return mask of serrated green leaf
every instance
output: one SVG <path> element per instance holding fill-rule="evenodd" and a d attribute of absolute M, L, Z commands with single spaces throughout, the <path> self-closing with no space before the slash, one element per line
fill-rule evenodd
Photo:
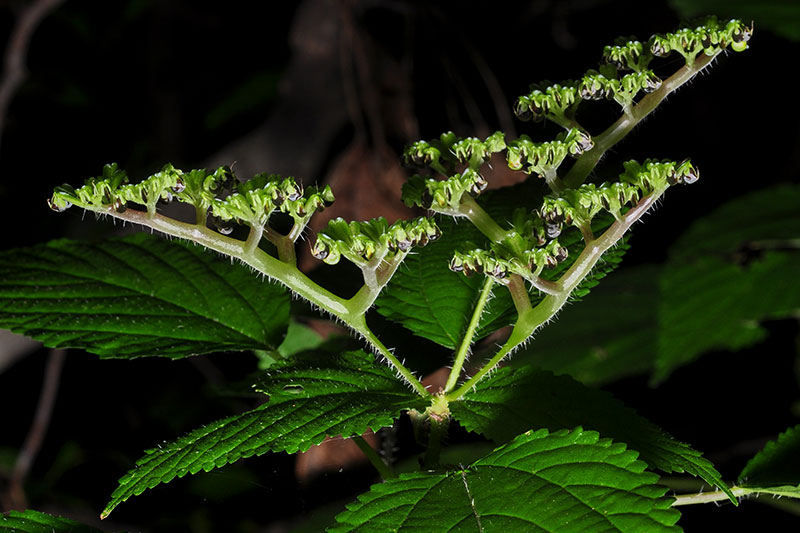
<path fill-rule="evenodd" d="M 800 264 L 800 186 L 788 185 L 757 192 L 732 201 L 695 223 L 671 248 L 669 261 L 660 278 L 660 297 L 658 311 L 659 330 L 655 379 L 662 380 L 677 367 L 691 361 L 704 352 L 713 349 L 739 349 L 757 342 L 767 334 L 758 321 L 789 316 L 800 311 L 800 287 L 795 280 Z"/>
<path fill-rule="evenodd" d="M 744 487 L 756 489 L 762 492 L 785 495 L 800 498 L 800 424 L 782 433 L 776 441 L 771 441 L 757 454 L 749 461 L 739 476 L 739 484 Z"/>
<path fill-rule="evenodd" d="M 96 529 L 69 519 L 33 510 L 17 511 L 12 511 L 4 514 L 0 514 L 0 531 L 4 531 L 20 533 L 98 533 L 100 530 Z"/>
<path fill-rule="evenodd" d="M 42 341 L 46 346 L 82 348 L 105 357 L 133 357 L 155 355 L 177 358 L 195 354 L 219 351 L 271 348 L 279 345 L 287 327 L 290 300 L 288 291 L 277 285 L 259 280 L 247 267 L 225 261 L 199 247 L 187 246 L 144 234 L 137 234 L 121 239 L 115 239 L 92 244 L 61 240 L 29 248 L 15 249 L 0 253 L 0 326 Z"/>
<path fill-rule="evenodd" d="M 556 376 L 549 372 L 527 367 L 515 369 L 505 367 L 481 382 L 460 401 L 450 403 L 452 416 L 467 429 L 481 434 L 499 443 L 507 442 L 523 431 L 542 428 L 553 430 L 568 428 L 580 425 L 599 432 L 603 436 L 612 438 L 639 452 L 642 459 L 650 466 L 666 472 L 686 472 L 699 477 L 733 496 L 712 464 L 697 451 L 675 439 L 606 392 L 587 387 L 568 376 Z"/>
<path fill-rule="evenodd" d="M 318 444 L 327 436 L 350 436 L 362 434 L 368 428 L 375 430 L 391 425 L 400 412 L 409 408 L 424 409 L 427 403 L 398 379 L 388 367 L 363 350 L 325 358 L 309 357 L 280 363 L 271 369 L 258 389 L 269 396 L 269 401 L 253 410 L 223 419 L 198 429 L 174 441 L 150 450 L 136 463 L 136 467 L 121 479 L 103 515 L 107 516 L 118 504 L 143 491 L 187 474 L 208 471 L 243 458 L 270 452 L 294 452 L 307 450 L 311 445 Z"/>
<path fill-rule="evenodd" d="M 673 499 L 664 496 L 666 489 L 655 485 L 659 477 L 644 470 L 647 466 L 622 444 L 599 438 L 597 432 L 578 429 L 550 433 L 546 430 L 525 433 L 463 470 L 444 474 L 428 473 L 406 474 L 373 487 L 337 517 L 338 524 L 329 530 L 336 533 L 363 531 L 451 532 L 456 531 L 503 532 L 513 531 L 570 532 L 675 532 L 681 530 L 675 524 L 680 515 L 677 510 L 669 508 Z"/>
<path fill-rule="evenodd" d="M 390 319 L 400 323 L 415 334 L 452 349 L 457 346 L 468 324 L 483 283 L 483 276 L 468 277 L 450 270 L 449 264 L 454 252 L 463 247 L 466 242 L 485 243 L 486 239 L 470 222 L 447 217 L 436 220 L 442 232 L 442 238 L 416 253 L 409 255 L 376 302 L 378 312 Z M 517 186 L 488 193 L 480 200 L 486 211 L 498 221 L 506 220 L 517 207 L 536 205 L 542 198 L 540 184 L 530 180 Z M 514 304 L 507 290 L 497 286 L 482 316 L 474 338 L 478 340 L 505 326 L 513 324 L 516 319 Z M 573 295 L 575 299 L 584 296 L 597 281 L 615 268 L 627 248 L 619 246 L 605 254 L 603 260 Z M 578 231 L 568 230 L 559 239 L 560 244 L 569 250 L 569 257 L 553 269 L 544 271 L 542 277 L 554 280 L 569 267 L 582 250 L 583 244 Z M 601 232 L 612 220 L 598 216 L 592 228 Z M 531 297 L 534 304 L 543 298 L 538 291 L 531 289 Z"/>

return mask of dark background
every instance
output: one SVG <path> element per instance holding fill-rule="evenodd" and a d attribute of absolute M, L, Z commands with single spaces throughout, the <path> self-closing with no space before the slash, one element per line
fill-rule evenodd
<path fill-rule="evenodd" d="M 146 1 L 85 2 L 67 1 L 40 24 L 28 50 L 29 75 L 8 110 L 0 148 L 0 205 L 3 209 L 2 250 L 61 237 L 96 239 L 118 230 L 108 221 L 97 223 L 75 210 L 54 214 L 44 202 L 54 186 L 99 174 L 104 163 L 115 161 L 133 177 L 146 177 L 168 161 L 183 169 L 234 163 L 241 178 L 262 170 L 294 175 L 306 182 L 331 182 L 338 200 L 334 214 L 360 220 L 383 213 L 400 217 L 399 188 L 403 178 L 396 158 L 405 143 L 451 130 L 461 135 L 484 136 L 500 128 L 544 139 L 558 130 L 514 120 L 509 114 L 510 102 L 534 81 L 570 79 L 595 66 L 603 46 L 621 35 L 648 36 L 676 28 L 681 17 L 668 3 L 591 0 L 475 3 L 312 0 L 264 4 L 269 8 L 254 12 L 251 2 Z M 625 264 L 662 261 L 667 247 L 691 221 L 729 199 L 776 183 L 796 181 L 800 167 L 800 132 L 794 72 L 800 46 L 754 16 L 756 31 L 748 52 L 727 54 L 675 95 L 606 158 L 611 173 L 626 159 L 691 157 L 704 174 L 698 185 L 669 194 L 665 205 L 638 230 Z M 68 354 L 51 425 L 26 487 L 29 505 L 94 523 L 119 478 L 147 448 L 241 407 L 241 400 L 222 391 L 218 385 L 253 372 L 256 360 L 248 354 L 227 354 L 174 362 L 155 359 L 116 362 L 74 350 Z M 769 341 L 739 353 L 714 353 L 677 372 L 658 389 L 648 388 L 646 375 L 612 384 L 609 389 L 673 434 L 707 453 L 727 479 L 735 478 L 747 458 L 778 433 L 799 420 L 790 407 L 798 400 L 795 354 L 796 322 L 771 322 Z M 303 484 L 294 480 L 292 456 L 276 455 L 248 460 L 215 472 L 172 481 L 124 504 L 100 527 L 141 531 L 289 531 L 322 505 L 328 517 L 369 485 L 373 473 L 367 468 L 344 469 Z M 25 435 L 37 402 L 47 351 L 39 349 L 0 372 L 0 468 L 8 468 Z M 730 505 L 683 508 L 685 530 L 782 530 L 799 520 L 759 503 L 746 502 L 737 509 Z M 9 35 L 22 2 L 3 2 L 0 14 L 0 37 Z M 617 108 L 600 104 L 593 117 L 599 128 L 617 118 Z M 447 352 L 430 348 L 428 371 L 446 363 Z M 671 72 L 683 61 L 673 57 L 661 66 Z"/>

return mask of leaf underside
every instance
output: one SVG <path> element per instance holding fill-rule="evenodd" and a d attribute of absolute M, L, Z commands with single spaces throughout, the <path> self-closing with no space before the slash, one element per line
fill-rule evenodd
<path fill-rule="evenodd" d="M 442 237 L 414 254 L 409 255 L 376 302 L 378 312 L 390 319 L 400 323 L 415 334 L 452 349 L 458 345 L 470 319 L 483 284 L 483 275 L 466 276 L 449 270 L 449 264 L 454 252 L 464 248 L 467 241 L 485 247 L 487 240 L 468 220 L 457 220 L 450 217 L 438 217 L 437 223 L 442 231 Z M 481 203 L 488 213 L 501 223 L 509 217 L 515 208 L 536 205 L 542 198 L 541 186 L 532 179 L 516 186 L 487 193 Z M 505 326 L 511 325 L 516 319 L 515 307 L 508 291 L 503 287 L 497 286 L 482 316 L 474 338 L 478 340 Z M 592 273 L 573 294 L 573 298 L 582 297 L 601 278 L 616 267 L 625 251 L 626 246 L 619 246 L 607 252 Z M 558 241 L 569 250 L 569 258 L 554 268 L 543 272 L 542 277 L 556 280 L 575 260 L 584 246 L 580 233 L 573 228 L 565 230 Z M 597 217 L 592 226 L 598 233 L 610 225 L 612 218 Z M 531 288 L 531 300 L 534 305 L 542 299 L 541 293 Z"/>
<path fill-rule="evenodd" d="M 247 267 L 226 261 L 199 247 L 179 244 L 145 234 L 91 244 L 60 240 L 29 248 L 11 250 L 0 253 L 0 326 L 42 341 L 46 346 L 80 348 L 105 357 L 133 357 L 155 355 L 177 358 L 195 354 L 221 351 L 272 348 L 280 344 L 288 324 L 290 298 L 288 291 L 277 285 L 259 280 Z"/>
<path fill-rule="evenodd" d="M 800 499 L 800 424 L 789 429 L 780 435 L 777 440 L 769 442 L 764 448 L 749 461 L 739 476 L 739 485 L 749 488 L 761 489 L 765 492 L 787 495 Z"/>
<path fill-rule="evenodd" d="M 567 376 L 556 376 L 549 372 L 526 367 L 515 369 L 506 366 L 481 382 L 460 401 L 451 403 L 450 407 L 453 417 L 467 429 L 481 434 L 498 443 L 510 441 L 520 433 L 532 429 L 547 428 L 551 430 L 565 429 L 580 425 L 599 432 L 602 436 L 626 443 L 629 448 L 638 451 L 642 460 L 652 467 L 667 472 L 685 472 L 699 477 L 733 496 L 713 465 L 697 451 L 675 439 L 606 392 L 588 387 Z"/>
<path fill-rule="evenodd" d="M 183 476 L 220 467 L 242 458 L 273 452 L 294 452 L 307 450 L 311 445 L 319 444 L 325 437 L 361 435 L 369 428 L 374 430 L 391 425 L 401 411 L 411 408 L 424 409 L 425 402 L 396 377 L 390 369 L 362 350 L 324 358 L 303 357 L 271 368 L 258 390 L 269 396 L 269 401 L 255 409 L 217 421 L 149 451 L 136 463 L 136 467 L 121 479 L 103 515 L 107 516 L 118 504 L 155 486 Z"/>
<path fill-rule="evenodd" d="M 100 530 L 84 525 L 69 519 L 32 510 L 18 511 L 12 511 L 5 514 L 0 514 L 0 531 L 5 531 L 21 533 L 99 533 Z"/>
<path fill-rule="evenodd" d="M 622 444 L 599 438 L 597 432 L 577 430 L 550 433 L 546 430 L 526 433 L 472 464 L 469 468 L 444 474 L 428 473 L 406 474 L 373 487 L 337 517 L 337 525 L 328 530 L 337 533 L 356 531 L 459 532 L 496 532 L 519 531 L 544 532 L 673 532 L 681 530 L 675 524 L 680 514 L 670 507 L 672 499 L 664 496 L 666 489 L 655 485 L 659 476 L 645 471 L 646 465 Z"/>

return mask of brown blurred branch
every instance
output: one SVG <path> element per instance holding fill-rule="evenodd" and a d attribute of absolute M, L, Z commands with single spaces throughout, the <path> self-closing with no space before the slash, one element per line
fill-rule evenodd
<path fill-rule="evenodd" d="M 27 75 L 25 66 L 28 48 L 32 35 L 42 20 L 65 0 L 33 0 L 20 13 L 11 32 L 4 56 L 4 69 L 2 79 L 0 83 L 0 141 L 3 133 L 5 119 L 8 107 L 19 86 L 23 83 Z"/>
<path fill-rule="evenodd" d="M 26 509 L 27 504 L 23 486 L 25 481 L 41 446 L 48 428 L 57 393 L 66 351 L 52 348 L 49 353 L 42 387 L 34 419 L 14 465 L 6 491 L 2 496 L 2 505 L 4 509 Z"/>
<path fill-rule="evenodd" d="M 0 375 L 4 372 L 18 361 L 41 347 L 41 343 L 25 336 L 13 333 L 11 331 L 0 329 Z"/>

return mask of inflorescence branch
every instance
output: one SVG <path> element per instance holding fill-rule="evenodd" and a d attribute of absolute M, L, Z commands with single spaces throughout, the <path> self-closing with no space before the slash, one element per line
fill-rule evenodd
<path fill-rule="evenodd" d="M 429 171 L 411 177 L 402 190 L 406 205 L 420 207 L 445 215 L 468 218 L 489 240 L 487 249 L 475 248 L 455 252 L 449 267 L 456 272 L 484 274 L 509 288 L 519 316 L 505 345 L 487 364 L 455 392 L 448 386 L 447 399 L 457 399 L 557 313 L 573 292 L 598 262 L 602 254 L 618 242 L 629 228 L 672 184 L 696 182 L 699 175 L 688 160 L 681 162 L 647 160 L 641 164 L 630 160 L 617 183 L 582 184 L 604 154 L 671 94 L 695 75 L 725 49 L 745 50 L 753 29 L 737 20 L 723 22 L 711 17 L 695 28 L 652 37 L 649 41 L 624 40 L 605 48 L 598 70 L 590 70 L 580 79 L 554 84 L 547 81 L 533 86 L 530 93 L 519 97 L 513 109 L 521 120 L 550 121 L 565 129 L 553 141 L 535 142 L 525 135 L 509 141 L 500 131 L 483 140 L 458 137 L 450 131 L 436 140 L 416 142 L 405 151 L 405 163 Z M 539 209 L 532 212 L 521 209 L 514 213 L 506 229 L 498 223 L 474 200 L 489 186 L 481 171 L 488 158 L 503 151 L 510 169 L 540 176 L 551 189 Z M 619 119 L 605 131 L 593 138 L 575 118 L 582 101 L 614 100 L 623 110 Z M 571 267 L 555 282 L 542 275 L 545 268 L 551 269 L 567 259 L 568 250 L 557 241 L 565 226 L 576 227 L 586 246 Z M 654 58 L 667 56 L 673 51 L 683 55 L 686 65 L 663 81 L 648 67 Z M 615 220 L 599 238 L 594 235 L 591 221 L 601 210 L 611 214 Z M 533 308 L 523 280 L 544 295 L 541 301 Z M 576 160 L 563 177 L 558 171 L 568 155 Z M 465 353 L 463 341 L 456 359 Z M 466 336 L 471 341 L 473 331 L 468 329 Z"/>
<path fill-rule="evenodd" d="M 612 224 L 600 237 L 586 244 L 585 248 L 570 268 L 562 275 L 557 284 L 560 288 L 559 293 L 546 295 L 536 306 L 520 313 L 509 337 L 504 345 L 499 350 L 484 366 L 457 389 L 445 395 L 448 400 L 458 400 L 492 370 L 508 355 L 527 340 L 540 326 L 551 320 L 567 301 L 570 295 L 595 266 L 603 254 L 617 243 L 634 223 L 657 202 L 667 187 L 659 187 L 643 198 L 633 207 Z"/>
<path fill-rule="evenodd" d="M 745 50 L 753 29 L 737 20 L 723 22 L 711 17 L 698 26 L 652 37 L 646 43 L 625 39 L 605 48 L 598 69 L 586 72 L 579 80 L 538 84 L 515 102 L 514 111 L 521 120 L 550 121 L 565 129 L 552 140 L 539 142 L 524 135 L 512 140 L 499 131 L 482 140 L 474 137 L 460 138 L 450 131 L 433 140 L 415 142 L 404 153 L 406 163 L 419 169 L 403 186 L 403 202 L 443 215 L 468 218 L 488 239 L 487 247 L 455 251 L 450 263 L 451 271 L 486 275 L 472 318 L 457 351 L 445 390 L 434 398 L 421 383 L 368 328 L 365 315 L 412 248 L 436 240 L 441 234 L 433 218 L 425 217 L 389 224 L 383 217 L 363 222 L 331 221 L 312 244 L 312 255 L 330 265 L 344 257 L 360 268 L 365 283 L 351 299 L 341 298 L 315 283 L 297 269 L 295 245 L 313 215 L 334 201 L 330 188 L 303 187 L 293 179 L 263 173 L 241 183 L 226 166 L 215 171 L 195 170 L 185 173 L 169 165 L 138 184 L 129 184 L 127 174 L 108 164 L 100 177 L 90 179 L 78 190 L 66 185 L 56 188 L 49 205 L 58 212 L 74 205 L 191 241 L 243 262 L 339 319 L 366 340 L 421 396 L 434 399 L 429 412 L 447 422 L 447 401 L 458 400 L 547 321 L 551 320 L 600 260 L 671 185 L 696 182 L 699 175 L 689 161 L 628 161 L 618 181 L 598 185 L 583 183 L 608 149 L 621 140 L 668 96 L 704 68 L 725 49 Z M 541 178 L 550 190 L 536 210 L 518 208 L 507 222 L 499 224 L 475 200 L 489 185 L 481 171 L 491 158 L 502 151 L 510 169 Z M 495 282 L 508 287 L 519 316 L 506 342 L 490 360 L 461 386 L 455 388 Z M 621 106 L 621 118 L 594 138 L 575 118 L 583 101 L 612 100 Z M 544 269 L 552 269 L 567 260 L 570 251 L 558 241 L 563 230 L 578 230 L 586 246 L 558 280 L 549 279 Z M 195 206 L 195 223 L 181 222 L 159 214 L 157 204 L 175 199 Z M 683 56 L 686 64 L 664 81 L 649 68 L 652 60 L 674 52 Z M 596 238 L 591 221 L 601 212 L 609 213 L 614 221 Z M 291 219 L 291 229 L 285 235 L 269 224 L 274 213 Z M 237 225 L 250 228 L 245 241 L 229 237 Z M 532 305 L 527 284 L 543 295 L 536 305 Z M 264 238 L 275 247 L 277 258 L 260 247 Z M 569 158 L 576 160 L 565 174 L 560 167 Z M 133 204 L 143 205 L 145 210 L 129 208 Z M 209 215 L 216 231 L 208 227 Z"/>
<path fill-rule="evenodd" d="M 61 211 L 75 205 L 94 212 L 144 226 L 168 235 L 188 240 L 243 262 L 268 278 L 279 282 L 320 309 L 338 318 L 362 337 L 423 397 L 431 396 L 415 376 L 375 337 L 366 324 L 365 314 L 413 246 L 420 246 L 439 237 L 440 231 L 433 221 L 423 217 L 390 225 L 382 218 L 360 223 L 335 219 L 319 235 L 312 249 L 315 256 L 332 265 L 344 256 L 360 267 L 364 275 L 365 285 L 350 299 L 337 296 L 309 279 L 296 266 L 295 243 L 313 214 L 330 204 L 334 199 L 329 187 L 304 189 L 293 179 L 263 174 L 243 183 L 237 181 L 228 167 L 223 167 L 210 174 L 203 170 L 195 170 L 185 173 L 168 165 L 158 173 L 137 184 L 129 184 L 127 175 L 113 164 L 105 167 L 101 176 L 87 180 L 84 186 L 76 189 L 66 185 L 57 188 L 49 202 L 52 209 Z M 157 209 L 159 202 L 176 200 L 195 206 L 195 223 L 182 222 L 160 214 Z M 277 211 L 289 216 L 294 224 L 285 236 L 269 225 L 271 216 Z M 250 227 L 247 238 L 242 241 L 229 236 L 237 224 Z M 259 246 L 264 237 L 276 247 L 277 257 L 272 256 Z M 206 226 L 210 211 L 216 231 Z M 145 205 L 146 210 L 132 209 L 131 204 Z"/>

